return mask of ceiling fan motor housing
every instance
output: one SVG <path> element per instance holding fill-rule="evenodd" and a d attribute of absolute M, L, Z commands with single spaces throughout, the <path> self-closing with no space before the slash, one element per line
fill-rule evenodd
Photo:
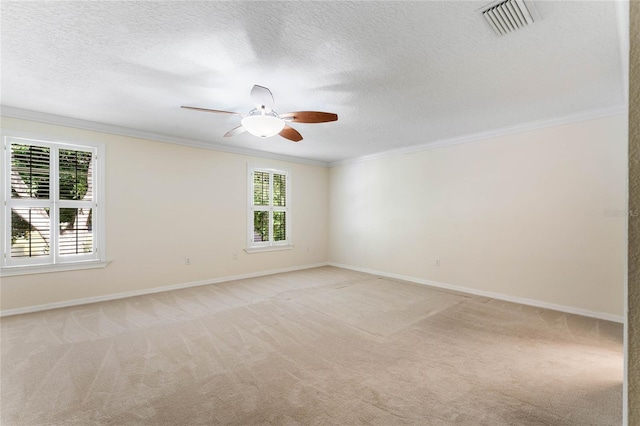
<path fill-rule="evenodd" d="M 241 120 L 242 126 L 250 133 L 261 138 L 265 138 L 273 136 L 279 133 L 284 128 L 285 123 L 278 115 L 275 111 L 267 111 L 263 108 L 259 109 L 256 108 Z"/>

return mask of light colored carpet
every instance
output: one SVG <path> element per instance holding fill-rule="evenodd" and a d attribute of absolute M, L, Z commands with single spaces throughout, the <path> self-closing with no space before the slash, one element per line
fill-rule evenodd
<path fill-rule="evenodd" d="M 620 425 L 621 419 L 623 361 L 621 325 L 614 323 L 451 292 L 330 267 L 320 268 L 7 318 L 1 320 L 1 419 L 3 425 L 289 425 L 402 425 Z"/>

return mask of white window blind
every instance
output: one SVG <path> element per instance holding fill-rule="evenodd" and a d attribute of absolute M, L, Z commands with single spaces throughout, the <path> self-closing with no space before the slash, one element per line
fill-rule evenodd
<path fill-rule="evenodd" d="M 248 248 L 264 248 L 290 245 L 290 219 L 289 198 L 290 188 L 289 173 L 286 171 L 249 167 L 249 189 L 248 244 Z"/>
<path fill-rule="evenodd" d="M 3 243 L 5 248 L 2 263 L 4 267 L 59 264 L 101 259 L 98 242 L 102 219 L 97 210 L 98 203 L 96 188 L 99 174 L 97 158 L 99 147 L 69 144 L 6 136 L 4 140 L 6 186 L 3 190 L 4 197 L 3 224 L 5 237 Z"/>

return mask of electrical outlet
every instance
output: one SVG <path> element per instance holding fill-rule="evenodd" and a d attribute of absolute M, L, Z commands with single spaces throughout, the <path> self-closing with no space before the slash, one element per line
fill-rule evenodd
<path fill-rule="evenodd" d="M 239 259 L 238 258 L 238 253 L 237 251 L 233 251 L 232 254 L 232 258 L 235 260 Z"/>
<path fill-rule="evenodd" d="M 438 258 L 436 258 L 435 263 L 436 266 L 440 266 L 440 259 Z"/>
<path fill-rule="evenodd" d="M 190 257 L 186 257 L 185 260 L 185 265 L 191 265 L 191 261 Z"/>

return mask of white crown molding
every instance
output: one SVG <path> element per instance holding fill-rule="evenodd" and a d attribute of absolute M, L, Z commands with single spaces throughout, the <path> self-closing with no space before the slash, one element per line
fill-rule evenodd
<path fill-rule="evenodd" d="M 196 140 L 165 135 L 112 125 L 16 108 L 0 105 L 2 116 L 38 122 L 120 135 L 201 148 L 237 154 L 323 167 L 335 167 L 355 163 L 402 155 L 482 140 L 495 137 L 519 133 L 533 130 L 627 113 L 627 105 L 621 105 L 613 107 L 587 111 L 567 116 L 524 123 L 492 130 L 464 135 L 377 153 L 328 163 L 326 162 L 266 152 Z"/>
<path fill-rule="evenodd" d="M 152 294 L 181 289 L 245 279 L 271 275 L 275 274 L 315 268 L 329 265 L 325 262 L 299 266 L 245 274 L 184 283 L 141 290 L 78 299 L 12 309 L 7 309 L 0 311 L 0 317 L 16 315 L 36 312 L 60 308 L 76 306 L 120 299 L 132 297 Z"/>
<path fill-rule="evenodd" d="M 461 286 L 442 283 L 424 279 L 379 271 L 355 266 L 329 262 L 329 266 L 337 267 L 399 280 L 465 293 L 515 303 L 547 309 L 578 315 L 596 318 L 619 323 L 624 323 L 624 317 L 607 313 L 587 310 L 570 306 L 562 305 L 531 299 L 480 290 L 468 287 Z"/>
<path fill-rule="evenodd" d="M 617 115 L 627 113 L 627 105 L 619 105 L 619 106 L 587 111 L 567 116 L 524 123 L 492 130 L 464 135 L 455 137 L 402 148 L 385 151 L 373 154 L 329 163 L 329 167 L 334 167 L 384 158 L 402 155 L 455 145 L 478 141 L 491 138 L 519 133 L 577 122 Z"/>
<path fill-rule="evenodd" d="M 328 163 L 321 161 L 267 152 L 197 140 L 166 135 L 129 128 L 57 115 L 0 105 L 0 114 L 5 117 L 27 120 L 41 123 L 57 125 L 118 135 L 189 146 L 230 153 L 284 161 L 323 167 L 328 167 Z"/>

